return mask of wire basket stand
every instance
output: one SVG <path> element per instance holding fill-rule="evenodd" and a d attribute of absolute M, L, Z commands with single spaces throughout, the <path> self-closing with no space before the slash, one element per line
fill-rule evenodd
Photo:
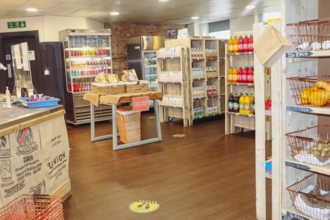
<path fill-rule="evenodd" d="M 22 195 L 17 198 L 0 209 L 0 220 L 64 220 L 63 207 L 61 202 L 61 198 L 58 196 L 36 195 Z"/>
<path fill-rule="evenodd" d="M 330 50 L 330 17 L 325 19 L 321 19 L 317 21 L 312 21 L 293 23 L 287 25 L 290 29 L 292 38 L 297 50 L 300 51 L 325 50 Z"/>

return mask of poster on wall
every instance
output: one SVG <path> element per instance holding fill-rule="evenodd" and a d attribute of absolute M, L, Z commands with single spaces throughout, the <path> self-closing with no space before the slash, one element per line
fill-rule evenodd
<path fill-rule="evenodd" d="M 175 28 L 169 28 L 165 30 L 165 39 L 177 39 L 177 29 Z"/>

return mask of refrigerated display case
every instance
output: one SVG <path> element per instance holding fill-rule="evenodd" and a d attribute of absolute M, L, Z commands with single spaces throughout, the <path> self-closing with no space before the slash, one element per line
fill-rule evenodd
<path fill-rule="evenodd" d="M 62 55 L 62 69 L 64 82 L 64 86 L 66 117 L 67 122 L 76 125 L 90 122 L 90 106 L 89 102 L 83 99 L 84 93 L 92 91 L 92 83 L 97 75 L 102 72 L 106 74 L 112 74 L 111 41 L 111 33 L 110 29 L 97 30 L 83 29 L 74 30 L 72 29 L 68 29 L 59 32 L 59 37 L 61 45 Z M 101 106 L 96 110 L 95 121 L 102 121 L 111 120 L 111 106 Z"/>

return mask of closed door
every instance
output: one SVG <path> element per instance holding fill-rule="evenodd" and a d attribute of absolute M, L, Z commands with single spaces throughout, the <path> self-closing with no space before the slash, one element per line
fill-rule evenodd
<path fill-rule="evenodd" d="M 0 61 L 4 66 L 9 67 L 6 71 L 0 69 L 0 93 L 4 93 L 7 85 L 12 94 L 15 84 L 14 73 L 12 62 L 12 56 L 11 49 L 12 45 L 21 44 L 19 43 L 27 42 L 29 51 L 33 50 L 35 53 L 35 61 L 30 60 L 31 71 L 32 77 L 32 81 L 36 91 L 39 93 L 43 93 L 44 89 L 43 88 L 43 76 L 41 68 L 40 51 L 39 45 L 37 45 L 36 40 L 36 36 L 31 34 L 24 36 L 27 32 L 17 32 L 13 33 L 6 33 L 0 34 Z M 20 34 L 22 36 L 16 36 Z"/>

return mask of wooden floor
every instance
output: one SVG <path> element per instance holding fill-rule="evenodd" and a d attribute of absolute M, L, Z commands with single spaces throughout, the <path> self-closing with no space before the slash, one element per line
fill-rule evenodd
<path fill-rule="evenodd" d="M 93 143 L 90 140 L 90 125 L 76 127 L 68 126 L 68 131 L 71 149 L 70 154 L 70 165 L 69 169 L 72 187 L 72 196 L 64 202 L 64 209 L 65 219 L 90 220 L 100 219 L 129 220 L 149 219 L 154 220 L 183 220 L 187 219 L 206 220 L 245 220 L 256 219 L 255 194 L 255 163 L 254 132 L 245 132 L 241 134 L 225 136 L 224 131 L 225 120 L 220 117 L 216 120 L 204 119 L 204 121 L 195 121 L 194 127 L 184 128 L 181 121 L 161 124 L 163 138 L 162 142 L 116 151 L 112 151 L 112 139 Z M 153 213 L 141 214 L 131 212 L 128 207 L 132 203 L 141 200 L 148 200 L 157 201 L 161 207 Z M 156 137 L 155 118 L 150 118 L 153 114 L 142 114 L 142 139 Z M 98 123 L 97 128 L 97 135 L 104 135 L 112 131 L 110 123 Z M 270 180 L 267 180 L 267 188 L 268 212 L 270 215 L 270 197 L 271 189 Z M 186 138 L 173 138 L 173 134 L 185 134 Z M 270 153 L 270 143 L 266 151 Z"/>

